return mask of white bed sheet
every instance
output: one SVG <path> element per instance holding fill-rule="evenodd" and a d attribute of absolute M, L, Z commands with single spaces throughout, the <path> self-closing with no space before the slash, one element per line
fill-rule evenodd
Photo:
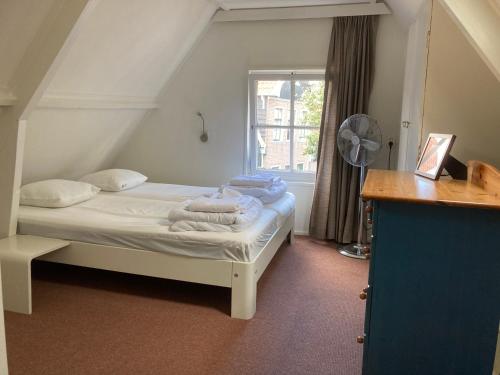
<path fill-rule="evenodd" d="M 257 222 L 242 232 L 173 232 L 169 230 L 167 217 L 169 210 L 182 204 L 177 201 L 138 198 L 114 193 L 100 193 L 97 197 L 86 202 L 65 208 L 52 209 L 26 206 L 20 206 L 18 220 L 18 233 L 29 234 L 99 244 L 157 251 L 171 254 L 212 259 L 232 260 L 245 262 L 252 261 L 283 222 L 278 211 L 294 205 L 294 198 L 291 194 L 274 208 L 264 208 Z"/>
<path fill-rule="evenodd" d="M 117 192 L 102 192 L 99 194 L 108 194 L 116 196 L 122 196 L 180 202 L 198 197 L 204 194 L 211 194 L 217 192 L 219 188 L 170 184 L 154 183 L 146 182 L 134 188 Z M 281 226 L 295 208 L 295 196 L 287 191 L 283 197 L 273 203 L 264 205 L 265 208 L 272 209 L 278 213 L 278 226 Z"/>
<path fill-rule="evenodd" d="M 195 198 L 204 194 L 211 194 L 217 192 L 219 188 L 171 184 L 155 183 L 146 182 L 136 187 L 118 192 L 100 192 L 103 194 L 108 194 L 116 196 L 123 196 L 170 201 L 174 201 L 181 202 L 186 200 Z"/>

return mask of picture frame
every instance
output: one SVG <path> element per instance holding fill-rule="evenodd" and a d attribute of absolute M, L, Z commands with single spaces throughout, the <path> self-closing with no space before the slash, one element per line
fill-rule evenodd
<path fill-rule="evenodd" d="M 415 174 L 434 180 L 438 180 L 440 177 L 451 149 L 454 143 L 456 136 L 452 134 L 429 133 L 428 137 L 417 164 Z"/>

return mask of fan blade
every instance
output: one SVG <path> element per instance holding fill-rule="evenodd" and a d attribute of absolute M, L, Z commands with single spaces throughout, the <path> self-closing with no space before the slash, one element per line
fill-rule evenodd
<path fill-rule="evenodd" d="M 350 129 L 346 128 L 345 129 L 344 128 L 340 134 L 341 137 L 347 140 L 351 140 L 354 134 Z"/>
<path fill-rule="evenodd" d="M 366 148 L 367 150 L 372 151 L 376 151 L 380 148 L 380 144 L 371 140 L 363 139 L 361 141 L 362 146 Z"/>
<path fill-rule="evenodd" d="M 358 136 L 363 137 L 366 133 L 368 130 L 370 125 L 369 118 L 365 117 L 360 117 L 359 120 L 358 129 L 357 134 L 358 132 Z"/>
<path fill-rule="evenodd" d="M 358 144 L 352 148 L 350 152 L 350 154 L 351 162 L 356 164 L 358 161 L 359 154 L 361 145 L 359 144 Z"/>

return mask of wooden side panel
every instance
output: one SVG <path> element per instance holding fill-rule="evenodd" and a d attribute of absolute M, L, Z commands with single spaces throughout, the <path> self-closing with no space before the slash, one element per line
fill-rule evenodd
<path fill-rule="evenodd" d="M 467 179 L 470 183 L 479 187 L 486 191 L 487 193 L 492 195 L 498 197 L 500 193 L 500 171 L 493 166 L 489 164 L 479 161 L 473 160 L 467 162 L 468 168 L 468 177 Z"/>
<path fill-rule="evenodd" d="M 372 251 L 371 300 L 368 343 L 364 360 L 364 374 L 375 375 L 425 374 L 430 375 L 463 374 L 492 375 L 500 314 L 500 215 L 499 211 L 456 207 L 422 205 L 381 201 L 377 206 L 376 245 Z"/>

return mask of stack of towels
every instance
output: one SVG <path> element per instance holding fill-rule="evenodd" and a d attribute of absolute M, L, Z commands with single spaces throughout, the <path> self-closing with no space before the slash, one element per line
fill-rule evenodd
<path fill-rule="evenodd" d="M 170 230 L 178 232 L 185 231 L 196 231 L 235 232 L 242 231 L 256 221 L 260 214 L 262 209 L 262 203 L 257 199 L 251 196 L 243 195 L 235 190 L 227 189 L 222 189 L 222 191 L 206 196 L 202 196 L 192 200 L 186 201 L 184 207 L 172 209 L 169 213 L 168 219 L 171 223 Z"/>
<path fill-rule="evenodd" d="M 281 177 L 268 173 L 255 174 L 257 175 L 247 176 L 243 175 L 232 178 L 229 184 L 222 187 L 240 192 L 241 194 L 251 196 L 257 198 L 265 204 L 273 203 L 282 197 L 287 191 L 287 183 L 281 179 Z"/>

